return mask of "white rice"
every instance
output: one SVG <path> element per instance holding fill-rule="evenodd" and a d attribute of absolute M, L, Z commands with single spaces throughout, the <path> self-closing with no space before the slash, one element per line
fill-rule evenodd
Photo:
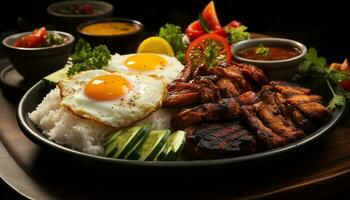
<path fill-rule="evenodd" d="M 98 155 L 103 154 L 104 150 L 103 146 L 101 144 L 104 138 L 109 134 L 116 131 L 112 128 L 90 120 L 81 118 L 73 114 L 60 104 L 61 99 L 59 89 L 57 88 L 51 91 L 37 107 L 36 110 L 29 114 L 29 118 L 40 128 L 45 136 L 50 140 L 62 145 L 64 145 L 76 150 L 91 154 Z M 151 123 L 153 129 L 169 129 L 170 125 L 171 115 L 169 111 L 164 109 L 160 109 L 145 119 L 138 122 L 137 124 Z"/>

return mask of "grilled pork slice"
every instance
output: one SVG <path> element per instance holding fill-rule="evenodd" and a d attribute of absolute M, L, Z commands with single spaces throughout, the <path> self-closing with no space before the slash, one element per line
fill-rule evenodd
<path fill-rule="evenodd" d="M 212 67 L 208 69 L 208 74 L 215 75 L 217 75 L 222 78 L 227 78 L 234 82 L 235 84 L 236 85 L 240 87 L 241 94 L 243 92 L 252 90 L 252 88 L 250 84 L 243 76 L 243 75 L 237 67 L 233 65 L 226 67 Z"/>
<path fill-rule="evenodd" d="M 265 147 L 269 149 L 280 146 L 284 145 L 286 143 L 286 139 L 280 136 L 273 132 L 270 128 L 266 127 L 263 123 L 256 115 L 255 108 L 252 106 L 242 105 L 241 108 L 242 117 L 243 117 L 246 123 L 249 127 L 251 131 L 255 134 L 257 138 Z"/>
<path fill-rule="evenodd" d="M 228 119 L 233 119 L 237 117 L 240 113 L 240 106 L 237 101 L 233 98 L 222 99 L 216 103 L 208 103 L 204 104 L 191 108 L 185 109 L 181 111 L 176 115 L 172 119 L 171 123 L 173 128 L 178 129 L 183 129 L 191 125 L 207 121 L 220 121 Z"/>
<path fill-rule="evenodd" d="M 163 103 L 164 107 L 179 107 L 191 105 L 198 103 L 212 102 L 220 98 L 219 89 L 213 84 L 212 88 L 195 83 L 189 83 L 177 81 L 168 85 L 168 91 L 169 91 Z M 208 82 L 210 81 L 209 79 Z"/>
<path fill-rule="evenodd" d="M 296 84 L 284 82 L 285 81 L 272 81 L 268 83 L 271 86 L 277 91 L 287 97 L 291 97 L 292 96 L 302 94 L 300 95 L 306 94 L 307 95 L 311 93 L 311 90 L 307 88 L 296 85 Z"/>
<path fill-rule="evenodd" d="M 249 91 L 247 92 L 246 92 L 237 97 L 237 102 L 238 100 L 239 104 L 244 105 L 251 105 L 257 103 L 259 100 L 260 102 L 260 98 L 255 92 Z"/>
<path fill-rule="evenodd" d="M 308 118 L 315 121 L 326 121 L 330 119 L 331 117 L 331 115 L 328 109 L 321 104 L 316 102 L 309 102 L 311 103 L 293 104 L 293 106 L 294 106 L 298 109 Z"/>
<path fill-rule="evenodd" d="M 250 80 L 255 82 L 256 83 L 260 85 L 262 85 L 268 82 L 268 78 L 267 77 L 261 69 L 253 65 L 248 64 L 244 63 L 234 63 L 234 65 L 238 67 L 245 77 L 246 77 Z"/>
<path fill-rule="evenodd" d="M 296 126 L 290 121 L 286 118 L 274 107 L 270 105 L 268 105 L 263 104 L 259 107 L 258 114 L 259 117 L 266 127 L 270 128 L 273 132 L 286 139 L 287 143 L 288 142 L 294 141 L 305 136 L 305 133 L 300 129 L 296 128 Z"/>
<path fill-rule="evenodd" d="M 230 79 L 226 78 L 220 78 L 222 79 L 218 80 L 216 84 L 217 84 L 220 89 L 220 91 L 223 97 L 227 98 L 234 97 L 238 96 L 240 94 L 240 90 L 239 89 Z"/>
<path fill-rule="evenodd" d="M 229 157 L 243 155 L 253 153 L 256 151 L 256 142 L 253 135 L 241 126 L 235 123 L 229 122 L 221 122 L 219 123 L 203 123 L 199 125 L 191 126 L 185 129 L 187 136 L 187 142 L 186 149 L 189 154 L 197 158 L 204 159 L 208 159 Z"/>

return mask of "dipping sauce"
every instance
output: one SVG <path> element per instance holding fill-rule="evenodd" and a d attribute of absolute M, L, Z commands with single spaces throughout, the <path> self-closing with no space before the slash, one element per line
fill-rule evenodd
<path fill-rule="evenodd" d="M 101 23 L 97 23 L 91 24 L 86 26 L 81 29 L 81 32 L 85 34 L 92 35 L 104 36 L 113 35 L 120 35 L 128 33 L 135 32 L 140 29 L 140 26 L 136 24 L 128 22 L 99 22 Z"/>
<path fill-rule="evenodd" d="M 256 47 L 250 47 L 242 49 L 237 52 L 237 55 L 244 58 L 254 60 L 263 60 L 268 61 L 279 60 L 283 60 L 295 57 L 301 54 L 300 50 L 296 48 L 289 46 L 268 45 L 264 46 L 265 45 L 260 45 Z"/>

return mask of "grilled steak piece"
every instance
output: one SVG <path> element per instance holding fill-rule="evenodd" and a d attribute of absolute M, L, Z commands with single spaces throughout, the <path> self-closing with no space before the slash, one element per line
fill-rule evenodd
<path fill-rule="evenodd" d="M 231 122 L 222 122 L 220 123 L 203 123 L 199 125 L 191 126 L 185 129 L 187 136 L 187 142 L 186 149 L 189 154 L 197 158 L 204 159 L 210 159 L 219 158 L 230 157 L 248 154 L 256 152 L 256 142 L 253 135 L 245 129 L 239 125 Z"/>
<path fill-rule="evenodd" d="M 220 120 L 233 119 L 237 117 L 240 113 L 240 106 L 237 101 L 233 98 L 227 98 L 225 99 L 221 99 L 220 102 L 214 103 L 208 103 L 204 104 L 191 108 L 185 109 L 181 111 L 176 115 L 172 119 L 171 123 L 173 128 L 178 129 L 183 129 L 191 125 L 207 121 L 216 121 Z"/>
<path fill-rule="evenodd" d="M 243 117 L 246 123 L 249 127 L 251 131 L 255 134 L 257 138 L 265 147 L 269 149 L 280 146 L 284 145 L 287 141 L 282 137 L 273 132 L 272 130 L 265 126 L 261 120 L 256 116 L 256 112 L 254 110 L 253 106 L 242 105 L 241 108 L 242 117 Z"/>

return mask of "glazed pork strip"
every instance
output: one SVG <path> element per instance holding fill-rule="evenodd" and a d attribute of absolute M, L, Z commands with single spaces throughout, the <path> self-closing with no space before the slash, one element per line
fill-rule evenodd
<path fill-rule="evenodd" d="M 237 101 L 233 98 L 222 99 L 216 103 L 208 103 L 204 104 L 191 108 L 185 109 L 181 111 L 173 117 L 171 122 L 173 128 L 178 129 L 182 129 L 186 128 L 191 125 L 196 124 L 207 121 L 220 121 L 229 119 L 233 119 L 239 116 L 240 112 L 240 106 Z"/>
<path fill-rule="evenodd" d="M 252 88 L 250 84 L 243 76 L 239 69 L 236 67 L 232 65 L 233 66 L 225 67 L 212 67 L 208 69 L 208 73 L 212 75 L 217 75 L 220 77 L 228 78 L 228 79 L 232 80 L 235 84 L 235 85 L 239 86 L 241 93 L 243 92 L 252 90 Z"/>
<path fill-rule="evenodd" d="M 311 90 L 307 88 L 303 87 L 297 85 L 292 83 L 288 83 L 283 81 L 270 81 L 269 84 L 271 86 L 277 91 L 282 94 L 286 97 L 290 97 L 292 96 L 301 94 L 302 95 L 309 95 L 311 92 Z"/>
<path fill-rule="evenodd" d="M 290 142 L 305 136 L 305 133 L 301 129 L 297 128 L 293 122 L 289 113 L 283 111 L 287 110 L 281 99 L 279 99 L 277 94 L 272 87 L 268 86 L 264 86 L 260 92 L 260 98 L 262 99 L 262 103 L 260 105 L 257 109 L 258 115 L 265 125 L 269 128 L 275 133 L 286 139 L 286 140 Z"/>
<path fill-rule="evenodd" d="M 240 95 L 240 91 L 238 87 L 236 87 L 236 86 L 230 79 L 226 78 L 220 78 L 222 79 L 218 80 L 216 84 L 217 84 L 220 89 L 221 95 L 225 98 L 235 97 Z"/>
<path fill-rule="evenodd" d="M 248 154 L 256 152 L 256 141 L 253 135 L 248 131 L 241 126 L 237 124 L 230 122 L 221 122 L 217 123 L 213 123 L 204 123 L 197 125 L 191 126 L 185 129 L 188 143 L 186 150 L 191 155 L 197 158 L 206 159 L 220 158 L 236 156 Z"/>
<path fill-rule="evenodd" d="M 292 122 L 287 120 L 276 108 L 270 105 L 262 104 L 259 108 L 257 113 L 259 117 L 265 126 L 271 129 L 273 132 L 286 139 L 287 143 L 288 142 L 294 141 L 305 136 L 305 133 L 300 129 L 296 128 L 296 127 Z"/>
<path fill-rule="evenodd" d="M 249 127 L 250 129 L 255 135 L 260 142 L 268 149 L 281 146 L 285 144 L 286 143 L 286 139 L 280 136 L 273 132 L 270 128 L 266 127 L 260 119 L 256 116 L 256 112 L 254 110 L 253 106 L 243 105 L 241 107 L 242 118 L 243 116 L 244 120 Z"/>
<path fill-rule="evenodd" d="M 331 117 L 331 115 L 328 109 L 321 104 L 316 102 L 312 102 L 308 103 L 296 104 L 291 104 L 294 106 L 299 110 L 308 118 L 315 121 L 326 121 L 330 119 Z"/>
<path fill-rule="evenodd" d="M 255 82 L 257 84 L 262 85 L 267 83 L 268 82 L 268 78 L 267 77 L 264 73 L 263 70 L 253 65 L 242 63 L 234 63 L 234 65 L 238 67 L 245 77 L 246 77 L 250 80 Z"/>
<path fill-rule="evenodd" d="M 247 92 L 246 92 L 242 94 L 237 97 L 237 100 L 240 105 L 252 105 L 260 101 L 260 98 L 255 92 L 249 91 Z"/>

